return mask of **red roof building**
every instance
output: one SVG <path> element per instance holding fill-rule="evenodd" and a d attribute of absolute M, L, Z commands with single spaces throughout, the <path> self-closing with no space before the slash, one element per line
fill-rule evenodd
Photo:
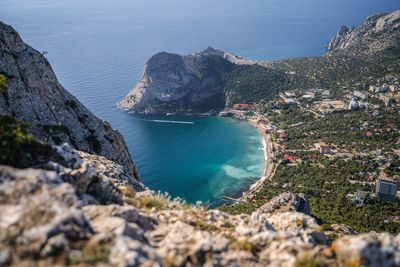
<path fill-rule="evenodd" d="M 367 136 L 372 136 L 373 135 L 372 132 L 368 131 L 366 133 Z"/>
<path fill-rule="evenodd" d="M 292 155 L 285 154 L 284 156 L 284 160 L 286 160 L 292 163 L 295 163 L 296 161 L 296 157 L 294 156 L 290 156 Z"/>
<path fill-rule="evenodd" d="M 280 138 L 282 139 L 286 139 L 287 137 L 288 136 L 284 133 L 280 133 Z"/>
<path fill-rule="evenodd" d="M 234 104 L 233 108 L 237 110 L 247 110 L 249 109 L 249 105 L 247 104 Z"/>

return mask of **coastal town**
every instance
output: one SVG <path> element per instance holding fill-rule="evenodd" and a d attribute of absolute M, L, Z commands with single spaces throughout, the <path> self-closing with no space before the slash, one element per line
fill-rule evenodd
<path fill-rule="evenodd" d="M 265 141 L 265 155 L 266 166 L 264 176 L 237 200 L 238 204 L 224 207 L 221 209 L 239 213 L 259 207 L 280 192 L 287 190 L 294 192 L 304 192 L 310 196 L 311 207 L 314 213 L 324 222 L 341 221 L 360 231 L 368 230 L 368 223 L 363 226 L 352 224 L 351 217 L 363 211 L 367 217 L 380 217 L 377 219 L 367 218 L 372 223 L 378 220 L 382 229 L 398 231 L 400 224 L 399 200 L 400 194 L 398 186 L 400 178 L 400 88 L 398 76 L 386 78 L 381 84 L 375 84 L 364 87 L 358 85 L 342 89 L 343 94 L 337 95 L 333 90 L 312 88 L 307 90 L 288 90 L 283 92 L 274 100 L 257 104 L 236 103 L 229 109 L 220 112 L 219 116 L 229 116 L 242 120 L 247 120 L 258 128 Z M 322 207 L 330 204 L 334 210 L 334 203 L 339 196 L 337 207 L 347 206 L 348 218 L 340 210 L 335 214 L 322 214 Z M 379 207 L 386 211 L 372 214 Z"/>

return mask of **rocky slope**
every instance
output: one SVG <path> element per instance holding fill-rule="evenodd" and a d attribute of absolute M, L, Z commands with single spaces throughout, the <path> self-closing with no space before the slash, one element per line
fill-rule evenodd
<path fill-rule="evenodd" d="M 351 27 L 350 29 L 345 26 L 340 27 L 337 34 L 326 47 L 330 51 L 344 49 L 355 42 L 361 38 L 366 36 L 372 33 L 378 33 L 384 31 L 394 31 L 399 30 L 400 24 L 400 9 L 394 12 L 389 14 L 378 14 L 368 17 L 362 25 L 356 26 Z"/>
<path fill-rule="evenodd" d="M 210 47 L 193 55 L 180 55 L 163 52 L 155 55 L 149 59 L 145 66 L 141 80 L 125 98 L 119 102 L 119 106 L 123 109 L 140 113 L 157 113 L 178 112 L 182 111 L 191 112 L 201 112 L 223 108 L 225 103 L 224 94 L 224 83 L 222 80 L 222 72 L 231 69 L 233 64 L 244 61 L 228 53 Z M 209 68 L 213 65 L 213 69 Z"/>
<path fill-rule="evenodd" d="M 68 143 L 77 149 L 107 157 L 107 158 L 120 164 L 125 168 L 125 172 L 139 180 L 139 175 L 131 158 L 127 147 L 120 133 L 111 129 L 110 124 L 99 119 L 83 105 L 72 95 L 66 91 L 58 81 L 49 63 L 43 54 L 24 43 L 16 31 L 10 26 L 0 22 L 0 76 L 5 80 L 6 85 L 0 92 L 0 113 L 6 113 L 33 124 L 32 128 L 34 136 L 41 140 L 54 144 Z"/>
<path fill-rule="evenodd" d="M 306 214 L 294 211 L 299 202 L 308 211 L 305 195 L 284 194 L 271 201 L 286 208 L 292 206 L 292 212 L 281 209 L 270 210 L 269 203 L 251 215 L 229 215 L 217 210 L 207 210 L 200 206 L 189 205 L 179 200 L 172 200 L 166 195 L 147 190 L 134 179 L 119 175 L 111 170 L 119 168 L 103 158 L 91 158 L 97 161 L 97 170 L 88 166 L 91 155 L 78 156 L 80 153 L 65 145 L 57 148 L 61 161 L 48 163 L 46 169 L 16 169 L 6 166 L 0 166 L 0 244 L 0 266 L 62 266 L 66 265 L 83 266 L 274 266 L 400 266 L 400 237 L 384 233 L 379 234 L 345 235 L 332 243 L 320 228 L 315 219 Z M 291 198 L 291 204 L 280 202 Z"/>

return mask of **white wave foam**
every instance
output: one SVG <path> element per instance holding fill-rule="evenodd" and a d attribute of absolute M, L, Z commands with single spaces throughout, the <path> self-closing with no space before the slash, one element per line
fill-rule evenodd
<path fill-rule="evenodd" d="M 140 120 L 152 122 L 161 123 L 167 123 L 182 124 L 195 124 L 195 122 L 182 121 L 178 121 L 164 120 L 158 120 L 142 119 L 137 119 Z"/>

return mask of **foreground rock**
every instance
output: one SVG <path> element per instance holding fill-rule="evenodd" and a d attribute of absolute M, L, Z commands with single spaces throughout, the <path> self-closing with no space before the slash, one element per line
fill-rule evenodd
<path fill-rule="evenodd" d="M 23 42 L 19 35 L 12 27 L 0 22 L 0 74 L 4 76 L 8 85 L 5 91 L 0 94 L 0 113 L 6 113 L 16 117 L 21 120 L 33 123 L 32 128 L 34 134 L 38 139 L 54 144 L 68 143 L 76 149 L 103 156 L 123 166 L 127 174 L 140 181 L 140 178 L 124 141 L 120 133 L 111 129 L 110 125 L 98 118 L 84 106 L 72 95 L 66 91 L 58 81 L 49 63 L 44 55 Z"/>
<path fill-rule="evenodd" d="M 387 234 L 366 234 L 358 236 L 345 236 L 332 243 L 321 230 L 315 219 L 304 213 L 283 211 L 272 213 L 257 211 L 250 215 L 245 214 L 232 216 L 217 210 L 207 210 L 198 206 L 192 206 L 178 200 L 172 200 L 167 195 L 148 191 L 136 192 L 124 175 L 120 176 L 113 168 L 98 173 L 102 166 L 109 166 L 107 159 L 103 164 L 100 158 L 85 154 L 83 160 L 76 151 L 64 146 L 57 149 L 62 156 L 59 162 L 49 162 L 46 167 L 53 170 L 29 169 L 20 170 L 5 166 L 0 166 L 0 242 L 0 266 L 57 266 L 71 265 L 90 266 L 94 264 L 102 266 L 288 266 L 315 263 L 333 266 L 343 266 L 349 263 L 367 266 L 398 266 L 400 262 L 400 237 Z M 276 198 L 290 200 L 292 205 L 307 197 L 286 193 Z M 89 167 L 88 159 L 94 167 Z M 105 175 L 110 172 L 114 177 Z"/>

